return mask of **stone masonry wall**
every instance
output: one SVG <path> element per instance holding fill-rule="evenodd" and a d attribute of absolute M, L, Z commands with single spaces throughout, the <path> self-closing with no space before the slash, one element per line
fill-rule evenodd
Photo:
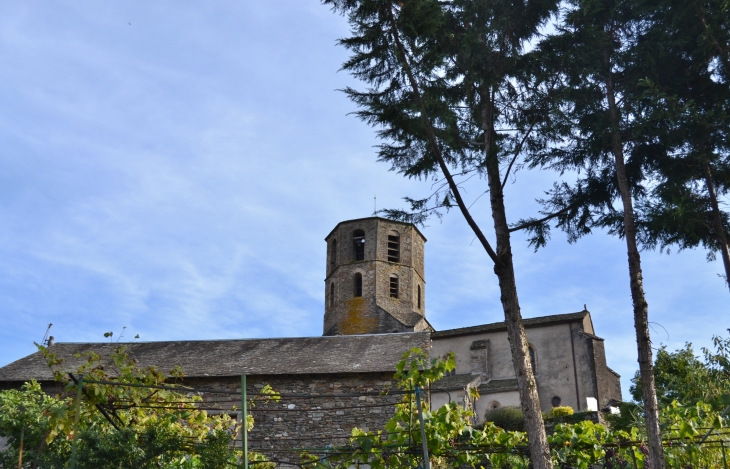
<path fill-rule="evenodd" d="M 346 444 L 353 428 L 373 431 L 384 428 L 385 423 L 394 414 L 394 404 L 401 399 L 401 395 L 380 395 L 383 390 L 396 390 L 392 372 L 347 374 L 247 376 L 247 390 L 249 398 L 257 396 L 265 384 L 269 384 L 274 390 L 282 394 L 280 402 L 256 402 L 254 407 L 248 410 L 255 420 L 254 428 L 249 434 L 249 450 L 263 453 L 271 460 L 298 462 L 297 452 L 285 451 L 290 448 L 319 448 L 331 444 Z M 206 392 L 200 392 L 206 407 L 213 407 L 220 410 L 209 410 L 210 413 L 227 413 L 240 421 L 241 401 L 241 377 L 226 377 L 192 378 L 188 377 L 180 384 Z M 63 392 L 63 386 L 53 382 L 42 382 L 45 393 L 54 394 Z M 207 393 L 210 389 L 236 393 L 232 394 Z M 338 394 L 359 394 L 354 397 L 334 397 Z M 19 387 L 7 384 L 4 388 L 11 389 Z M 237 445 L 241 445 L 240 436 Z"/>
<path fill-rule="evenodd" d="M 297 448 L 317 448 L 346 443 L 354 427 L 369 430 L 383 429 L 385 423 L 392 415 L 400 395 L 382 396 L 378 394 L 385 389 L 393 389 L 392 373 L 371 373 L 365 374 L 303 375 L 275 376 L 247 376 L 247 391 L 250 397 L 257 395 L 264 385 L 268 384 L 283 396 L 279 402 L 257 403 L 250 413 L 255 419 L 254 429 L 249 433 L 249 449 L 266 454 L 270 460 L 294 461 L 298 459 L 296 453 L 286 449 Z M 211 389 L 240 392 L 240 376 L 231 378 L 185 379 L 185 385 L 200 389 Z M 206 393 L 201 394 L 205 402 L 240 418 L 241 401 L 238 395 Z M 359 394 L 355 397 L 334 397 L 338 394 Z"/>

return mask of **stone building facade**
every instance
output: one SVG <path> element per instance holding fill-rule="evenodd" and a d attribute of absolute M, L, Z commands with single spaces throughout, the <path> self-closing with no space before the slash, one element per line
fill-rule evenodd
<path fill-rule="evenodd" d="M 401 395 L 396 392 L 393 375 L 403 353 L 413 348 L 430 349 L 429 332 L 265 339 L 141 342 L 124 344 L 140 367 L 154 366 L 163 371 L 179 366 L 186 372 L 181 384 L 196 391 L 202 396 L 206 410 L 215 413 L 226 413 L 240 420 L 241 398 L 241 375 L 247 375 L 247 394 L 254 398 L 266 383 L 282 396 L 279 401 L 258 402 L 250 410 L 255 420 L 254 430 L 249 434 L 249 447 L 282 462 L 297 460 L 296 448 L 324 447 L 328 444 L 345 444 L 354 427 L 374 430 L 383 428 Z M 15 388 L 32 379 L 39 381 L 47 392 L 56 393 L 61 391 L 40 353 L 35 353 L 0 369 L 0 389 Z M 102 356 L 108 356 L 121 344 L 105 343 L 56 343 L 51 347 L 54 353 L 65 360 L 65 369 L 74 371 L 86 360 L 82 353 L 92 350 Z"/>
<path fill-rule="evenodd" d="M 317 447 L 344 442 L 353 428 L 382 429 L 400 395 L 392 394 L 395 369 L 403 354 L 416 346 L 437 357 L 453 351 L 456 356 L 456 372 L 433 384 L 430 392 L 432 408 L 454 400 L 475 410 L 475 424 L 484 420 L 486 411 L 501 406 L 520 405 L 505 324 L 498 322 L 436 332 L 426 320 L 424 250 L 426 239 L 414 225 L 372 217 L 339 223 L 326 238 L 327 248 L 323 337 L 202 341 L 149 342 L 127 344 L 130 352 L 141 366 L 153 365 L 164 371 L 179 365 L 186 373 L 185 384 L 199 390 L 206 404 L 220 411 L 235 414 L 234 406 L 240 408 L 241 375 L 247 375 L 247 392 L 251 395 L 267 383 L 283 395 L 280 402 L 261 403 L 251 411 L 257 422 L 251 435 L 250 446 L 284 462 L 295 458 L 287 448 Z M 585 311 L 524 319 L 542 411 L 557 405 L 568 405 L 577 410 L 601 409 L 621 398 L 620 377 L 607 366 L 603 339 L 595 335 L 590 312 Z M 0 388 L 15 388 L 34 378 L 49 390 L 53 389 L 52 375 L 39 352 L 0 368 Z M 105 357 L 116 344 L 100 343 L 57 343 L 52 346 L 58 356 L 66 359 L 69 372 L 79 364 L 76 354 L 91 349 Z M 481 398 L 471 401 L 467 389 L 478 388 Z"/>
<path fill-rule="evenodd" d="M 605 409 L 613 401 L 621 401 L 620 376 L 607 366 L 603 339 L 595 335 L 589 311 L 525 319 L 524 324 L 530 350 L 531 362 L 535 375 L 539 397 L 543 412 L 555 406 L 569 406 L 577 411 Z M 477 379 L 471 386 L 478 386 L 480 397 L 475 404 L 475 412 L 480 419 L 490 410 L 502 406 L 520 406 L 520 401 L 505 324 L 501 322 L 470 327 L 440 331 L 431 334 L 431 354 L 437 357 L 453 351 L 456 356 L 456 376 L 468 375 Z M 434 406 L 444 402 L 445 396 L 436 396 Z"/>

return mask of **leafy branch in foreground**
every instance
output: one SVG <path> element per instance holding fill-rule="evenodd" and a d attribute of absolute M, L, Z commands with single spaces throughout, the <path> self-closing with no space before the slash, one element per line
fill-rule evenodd
<path fill-rule="evenodd" d="M 237 464 L 243 454 L 233 445 L 241 427 L 227 412 L 212 414 L 199 408 L 203 398 L 192 389 L 179 385 L 185 375 L 179 367 L 165 374 L 153 367 L 139 367 L 124 345 L 117 345 L 106 357 L 91 351 L 75 356 L 84 362 L 71 373 L 66 373 L 65 360 L 58 357 L 51 347 L 38 346 L 63 391 L 55 396 L 48 395 L 37 382 L 25 383 L 21 389 L 0 392 L 0 437 L 7 438 L 9 447 L 0 454 L 0 468 L 17 467 L 22 452 L 23 468 L 65 468 L 70 460 L 74 442 L 77 446 L 77 465 L 78 469 L 103 467 L 125 469 L 167 468 L 172 469 L 221 469 Z M 262 390 L 262 399 L 279 399 L 269 387 Z M 83 380 L 82 399 L 77 402 L 78 382 Z M 260 454 L 248 453 L 250 461 L 265 460 Z M 253 427 L 253 419 L 249 414 L 248 429 Z M 102 384 L 98 382 L 110 382 L 118 385 Z"/>

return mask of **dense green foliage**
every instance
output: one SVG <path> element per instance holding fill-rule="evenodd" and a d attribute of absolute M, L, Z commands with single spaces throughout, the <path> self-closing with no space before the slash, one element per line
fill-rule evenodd
<path fill-rule="evenodd" d="M 505 406 L 487 411 L 484 416 L 485 421 L 493 423 L 496 426 L 505 430 L 512 431 L 519 431 L 524 432 L 524 415 L 522 411 L 519 407 Z"/>
<path fill-rule="evenodd" d="M 510 174 L 520 166 L 516 159 L 523 151 L 544 146 L 545 138 L 537 133 L 542 123 L 536 116 L 547 111 L 545 99 L 529 94 L 540 89 L 545 92 L 550 86 L 525 87 L 515 78 L 523 76 L 530 63 L 524 59 L 525 44 L 538 37 L 540 29 L 558 9 L 559 2 L 552 0 L 519 1 L 509 0 L 482 1 L 460 0 L 445 2 L 422 0 L 399 2 L 384 0 L 323 0 L 325 4 L 346 15 L 352 28 L 352 35 L 338 42 L 353 53 L 342 67 L 369 86 L 364 92 L 350 87 L 343 90 L 360 109 L 356 115 L 377 129 L 382 142 L 378 147 L 378 158 L 408 178 L 433 178 L 440 181 L 427 199 L 404 198 L 410 205 L 410 210 L 386 209 L 381 212 L 392 218 L 421 224 L 430 216 L 452 208 L 458 195 L 454 186 L 440 180 L 440 173 L 446 177 L 487 177 L 492 165 L 503 165 L 504 172 L 494 171 L 504 186 Z"/>
<path fill-rule="evenodd" d="M 657 352 L 655 367 L 655 374 L 657 386 L 657 396 L 662 407 L 667 407 L 674 401 L 680 402 L 685 405 L 693 405 L 698 402 L 703 402 L 709 404 L 716 410 L 721 411 L 726 405 L 722 396 L 730 394 L 730 338 L 714 337 L 715 350 L 703 348 L 701 358 L 696 356 L 691 344 L 687 343 L 684 348 L 669 353 L 664 345 Z M 634 401 L 641 402 L 641 382 L 637 373 L 632 379 L 630 390 Z"/>
<path fill-rule="evenodd" d="M 83 384 L 82 400 L 77 402 L 78 385 L 61 371 L 63 362 L 54 355 L 51 348 L 39 347 L 64 391 L 55 396 L 46 394 L 36 382 L 26 383 L 21 389 L 0 391 L 0 437 L 7 438 L 9 447 L 0 453 L 0 468 L 17 468 L 22 452 L 22 468 L 68 468 L 76 444 L 78 469 L 102 467 L 124 469 L 181 468 L 221 469 L 237 463 L 242 453 L 232 445 L 241 426 L 226 413 L 212 414 L 198 408 L 203 398 L 180 384 L 184 377 L 180 368 L 164 374 L 152 367 L 140 368 L 128 355 L 125 346 L 120 345 L 108 356 L 103 357 L 91 352 L 86 353 L 84 362 L 74 374 L 76 379 L 82 375 L 86 381 L 109 381 L 130 386 L 115 386 L 91 383 Z M 278 397 L 268 388 L 263 391 L 265 399 Z M 262 459 L 260 455 L 250 453 L 251 459 Z M 253 427 L 253 420 L 249 415 L 248 427 Z"/>
<path fill-rule="evenodd" d="M 644 140 L 652 149 L 652 156 L 646 162 L 655 183 L 641 207 L 641 222 L 645 243 L 650 246 L 689 248 L 701 245 L 708 249 L 710 257 L 723 248 L 720 243 L 726 242 L 729 225 L 728 212 L 719 204 L 717 214 L 713 209 L 712 195 L 707 188 L 711 182 L 718 198 L 730 192 L 730 75 L 727 66 L 727 51 L 730 44 L 730 12 L 723 0 L 684 1 L 668 0 L 637 0 L 634 4 L 636 15 L 643 24 L 638 38 L 651 60 L 641 62 L 644 78 L 638 83 L 644 92 L 640 108 Z M 719 232 L 717 222 L 725 227 Z"/>
<path fill-rule="evenodd" d="M 494 422 L 486 422 L 482 428 L 471 426 L 473 412 L 452 403 L 430 412 L 424 393 L 424 428 L 431 466 L 435 468 L 470 467 L 506 467 L 528 469 L 526 433 L 502 428 Z M 646 434 L 640 415 L 640 406 L 622 406 L 622 415 L 612 419 L 616 424 L 610 428 L 587 420 L 556 424 L 552 435 L 548 436 L 553 462 L 557 467 L 588 469 L 596 464 L 608 468 L 635 467 L 644 468 L 647 455 Z M 411 469 L 422 465 L 422 451 L 418 410 L 413 394 L 406 394 L 396 406 L 396 412 L 383 429 L 366 431 L 354 429 L 349 446 L 332 447 L 330 452 L 324 455 L 304 454 L 303 461 L 317 469 L 346 468 L 368 463 L 374 469 Z M 663 409 L 662 422 L 665 438 L 665 456 L 668 467 L 694 467 L 723 468 L 723 458 L 718 438 L 730 439 L 725 420 L 720 412 L 701 402 L 684 407 L 675 401 Z M 453 355 L 442 359 L 430 359 L 418 348 L 405 355 L 399 366 L 398 385 L 401 390 L 410 391 L 441 378 L 444 372 L 453 368 Z M 698 444 L 709 428 L 712 432 L 705 445 Z M 511 420 L 518 412 L 501 412 Z M 566 418 L 581 417 L 575 413 Z"/>
<path fill-rule="evenodd" d="M 727 250 L 730 216 L 720 198 L 730 193 L 730 93 L 726 57 L 728 47 L 730 12 L 722 0 L 683 1 L 663 0 L 577 0 L 565 2 L 566 10 L 556 29 L 535 47 L 533 67 L 522 80 L 555 84 L 543 95 L 550 103 L 540 129 L 549 144 L 526 155 L 529 164 L 578 175 L 574 180 L 558 181 L 543 201 L 545 218 L 519 221 L 531 231 L 531 242 L 537 249 L 549 240 L 551 222 L 566 232 L 571 242 L 599 227 L 622 237 L 626 235 L 614 154 L 619 147 L 624 154 L 626 174 L 632 195 L 637 241 L 646 248 L 707 248 L 709 259 Z M 609 89 L 615 96 L 615 109 L 610 109 Z M 724 254 L 726 275 L 730 266 Z"/>

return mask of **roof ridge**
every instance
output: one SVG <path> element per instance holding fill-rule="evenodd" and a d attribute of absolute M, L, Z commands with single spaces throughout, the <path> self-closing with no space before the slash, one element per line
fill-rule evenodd
<path fill-rule="evenodd" d="M 443 330 L 432 333 L 432 336 L 437 338 L 458 335 L 466 335 L 483 331 L 496 330 L 507 327 L 505 321 L 489 323 L 479 325 Z M 561 322 L 566 322 L 584 318 L 586 315 L 590 315 L 589 311 L 584 310 L 579 312 L 569 313 L 528 318 L 522 320 L 524 327 L 530 327 L 546 323 Z"/>
<path fill-rule="evenodd" d="M 390 335 L 417 334 L 424 334 L 429 332 L 421 331 L 405 331 L 403 332 L 392 332 L 368 334 L 352 334 L 348 335 L 318 336 L 286 337 L 245 338 L 223 339 L 192 339 L 170 340 L 157 340 L 145 341 L 123 342 L 62 342 L 56 341 L 53 345 L 122 345 L 145 344 L 172 343 L 199 342 L 228 342 L 243 341 L 286 340 L 311 339 L 325 339 L 349 337 L 364 337 Z"/>

